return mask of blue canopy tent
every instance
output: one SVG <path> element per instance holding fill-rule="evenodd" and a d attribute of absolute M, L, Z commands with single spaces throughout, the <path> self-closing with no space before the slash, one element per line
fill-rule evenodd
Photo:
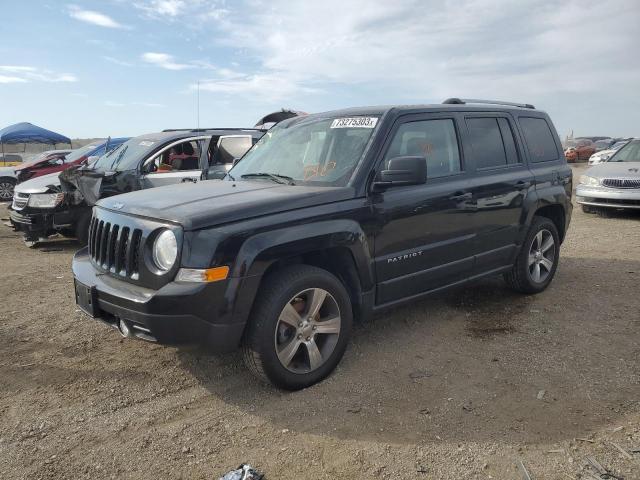
<path fill-rule="evenodd" d="M 54 145 L 68 143 L 71 147 L 71 140 L 67 137 L 27 122 L 22 122 L 6 127 L 0 131 L 0 144 L 2 148 L 2 160 L 5 160 L 4 144 L 33 143 L 37 143 Z"/>

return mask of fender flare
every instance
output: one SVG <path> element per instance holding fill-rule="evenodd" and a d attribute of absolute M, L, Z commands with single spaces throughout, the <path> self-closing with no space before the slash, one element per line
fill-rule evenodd
<path fill-rule="evenodd" d="M 367 238 L 358 222 L 342 219 L 316 222 L 309 224 L 298 225 L 256 234 L 245 241 L 239 250 L 231 277 L 261 277 L 270 266 L 275 262 L 286 258 L 337 247 L 345 247 L 351 252 L 363 291 L 373 287 L 374 283 L 373 264 Z"/>

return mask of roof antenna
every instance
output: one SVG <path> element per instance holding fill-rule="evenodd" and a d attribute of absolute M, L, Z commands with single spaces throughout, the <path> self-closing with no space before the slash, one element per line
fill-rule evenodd
<path fill-rule="evenodd" d="M 200 127 L 199 125 L 200 119 L 200 82 L 198 79 L 197 84 L 197 129 L 201 128 Z"/>

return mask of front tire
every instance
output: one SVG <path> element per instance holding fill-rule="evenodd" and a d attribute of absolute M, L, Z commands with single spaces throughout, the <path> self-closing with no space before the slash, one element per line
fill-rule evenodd
<path fill-rule="evenodd" d="M 308 265 L 293 265 L 271 275 L 261 283 L 261 291 L 256 299 L 243 343 L 243 355 L 246 366 L 256 376 L 286 390 L 297 390 L 311 386 L 328 376 L 337 366 L 345 352 L 352 328 L 352 308 L 350 298 L 342 282 L 328 271 Z"/>
<path fill-rule="evenodd" d="M 531 294 L 541 292 L 546 289 L 553 279 L 558 266 L 560 243 L 558 231 L 554 223 L 546 217 L 535 216 L 524 243 L 511 270 L 503 276 L 508 286 L 517 292 Z"/>
<path fill-rule="evenodd" d="M 0 202 L 11 201 L 13 197 L 14 189 L 16 184 L 16 180 L 12 178 L 5 177 L 0 179 Z"/>

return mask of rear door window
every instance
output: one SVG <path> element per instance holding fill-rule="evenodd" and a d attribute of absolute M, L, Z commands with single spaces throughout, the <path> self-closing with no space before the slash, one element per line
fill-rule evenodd
<path fill-rule="evenodd" d="M 473 117 L 466 120 L 472 145 L 475 162 L 478 169 L 492 168 L 497 167 L 503 167 L 507 165 L 507 157 L 500 127 L 498 123 L 498 118 L 493 117 L 481 118 Z"/>
<path fill-rule="evenodd" d="M 530 156 L 532 162 L 536 163 L 540 162 L 555 161 L 560 157 L 554 137 L 548 124 L 545 119 L 532 117 L 520 117 L 519 120 L 525 139 Z"/>
<path fill-rule="evenodd" d="M 209 166 L 219 165 L 232 164 L 234 160 L 241 158 L 253 145 L 252 136 L 220 136 L 215 149 L 209 160 Z"/>

